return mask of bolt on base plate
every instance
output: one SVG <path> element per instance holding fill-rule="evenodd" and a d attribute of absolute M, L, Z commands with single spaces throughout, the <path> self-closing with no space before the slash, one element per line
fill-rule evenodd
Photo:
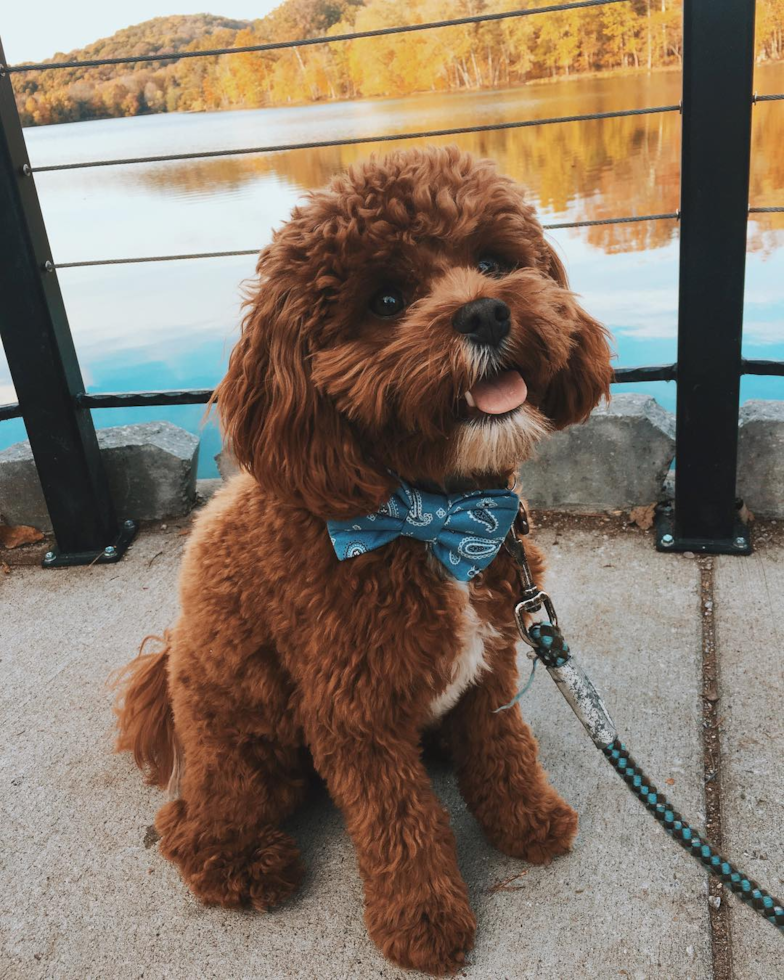
<path fill-rule="evenodd" d="M 82 565 L 107 564 L 119 562 L 138 531 L 138 522 L 129 519 L 124 521 L 120 526 L 117 536 L 105 547 L 101 550 L 84 552 L 61 552 L 57 549 L 47 552 L 42 562 L 42 568 L 56 568 Z"/>
<path fill-rule="evenodd" d="M 691 552 L 702 554 L 719 554 L 750 555 L 752 551 L 749 529 L 738 516 L 735 521 L 732 537 L 724 539 L 688 538 L 676 536 L 675 530 L 674 509 L 669 502 L 657 508 L 654 527 L 656 547 L 657 551 L 678 553 Z"/>

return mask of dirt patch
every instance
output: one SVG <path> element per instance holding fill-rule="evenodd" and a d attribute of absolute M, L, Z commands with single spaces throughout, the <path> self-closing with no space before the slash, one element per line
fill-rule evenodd
<path fill-rule="evenodd" d="M 651 539 L 654 533 L 643 530 L 633 522 L 628 512 L 618 510 L 607 513 L 578 513 L 559 511 L 530 510 L 531 523 L 534 529 L 547 529 L 558 533 L 576 530 L 591 532 L 598 532 L 612 536 L 631 534 L 642 536 L 650 534 Z"/>
<path fill-rule="evenodd" d="M 612 536 L 618 536 L 624 534 L 633 534 L 651 537 L 651 548 L 654 548 L 654 527 L 643 529 L 634 522 L 645 508 L 635 508 L 632 512 L 618 511 L 599 513 L 581 513 L 554 511 L 530 510 L 530 517 L 534 529 L 547 529 L 557 532 L 566 532 L 571 530 L 596 531 Z M 784 546 L 784 519 L 766 519 L 754 518 L 749 525 L 753 549 Z M 676 556 L 694 558 L 695 554 L 672 552 Z"/>

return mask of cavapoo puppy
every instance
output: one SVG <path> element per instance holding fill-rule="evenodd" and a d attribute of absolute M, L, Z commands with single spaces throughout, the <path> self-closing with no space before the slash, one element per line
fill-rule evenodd
<path fill-rule="evenodd" d="M 540 864 L 568 851 L 577 829 L 577 815 L 547 782 L 533 736 L 516 708 L 495 713 L 517 690 L 514 566 L 502 544 L 518 504 L 510 487 L 516 467 L 547 432 L 583 420 L 608 390 L 612 372 L 606 331 L 580 308 L 522 190 L 487 162 L 450 147 L 401 151 L 351 167 L 297 208 L 258 259 L 258 281 L 217 397 L 225 434 L 244 472 L 229 481 L 198 517 L 185 554 L 181 577 L 181 613 L 161 652 L 142 656 L 129 664 L 119 706 L 120 750 L 130 750 L 153 784 L 170 787 L 172 799 L 156 815 L 161 848 L 200 900 L 221 905 L 270 909 L 294 893 L 303 873 L 296 842 L 279 827 L 302 801 L 314 767 L 345 818 L 364 884 L 366 925 L 375 943 L 394 962 L 436 974 L 456 971 L 474 942 L 475 922 L 447 814 L 434 793 L 420 755 L 423 732 L 439 729 L 450 748 L 463 797 L 493 845 L 509 855 Z M 544 570 L 539 552 L 526 542 L 536 577 Z"/>

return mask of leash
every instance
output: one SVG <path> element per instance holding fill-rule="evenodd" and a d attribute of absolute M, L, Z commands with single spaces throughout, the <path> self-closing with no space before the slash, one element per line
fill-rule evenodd
<path fill-rule="evenodd" d="M 528 655 L 535 664 L 540 660 L 594 743 L 630 790 L 675 841 L 701 863 L 741 900 L 784 933 L 784 903 L 774 898 L 755 881 L 743 874 L 685 820 L 648 778 L 619 739 L 617 730 L 599 694 L 587 676 L 576 663 L 561 632 L 551 599 L 533 581 L 521 538 L 529 533 L 530 528 L 523 503 L 504 544 L 517 566 L 521 593 L 513 613 L 521 638 L 532 650 Z M 505 710 L 517 703 L 533 681 L 533 669 L 525 687 L 507 704 L 495 711 Z M 526 625 L 525 617 L 544 610 L 548 621 Z"/>

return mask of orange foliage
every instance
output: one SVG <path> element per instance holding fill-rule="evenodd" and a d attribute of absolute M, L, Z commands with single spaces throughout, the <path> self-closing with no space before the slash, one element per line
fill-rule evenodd
<path fill-rule="evenodd" d="M 13 77 L 20 114 L 25 125 L 154 112 L 254 107 L 326 100 L 516 86 L 533 79 L 618 69 L 635 70 L 680 65 L 682 55 L 681 34 L 682 0 L 631 0 L 627 3 L 353 41 L 222 57 L 25 73 Z M 75 60 L 115 56 L 250 45 L 442 20 L 538 5 L 531 0 L 412 0 L 403 6 L 395 0 L 288 0 L 266 17 L 251 23 L 204 15 L 156 18 L 68 55 Z M 774 60 L 784 57 L 784 0 L 758 0 L 757 59 Z"/>

